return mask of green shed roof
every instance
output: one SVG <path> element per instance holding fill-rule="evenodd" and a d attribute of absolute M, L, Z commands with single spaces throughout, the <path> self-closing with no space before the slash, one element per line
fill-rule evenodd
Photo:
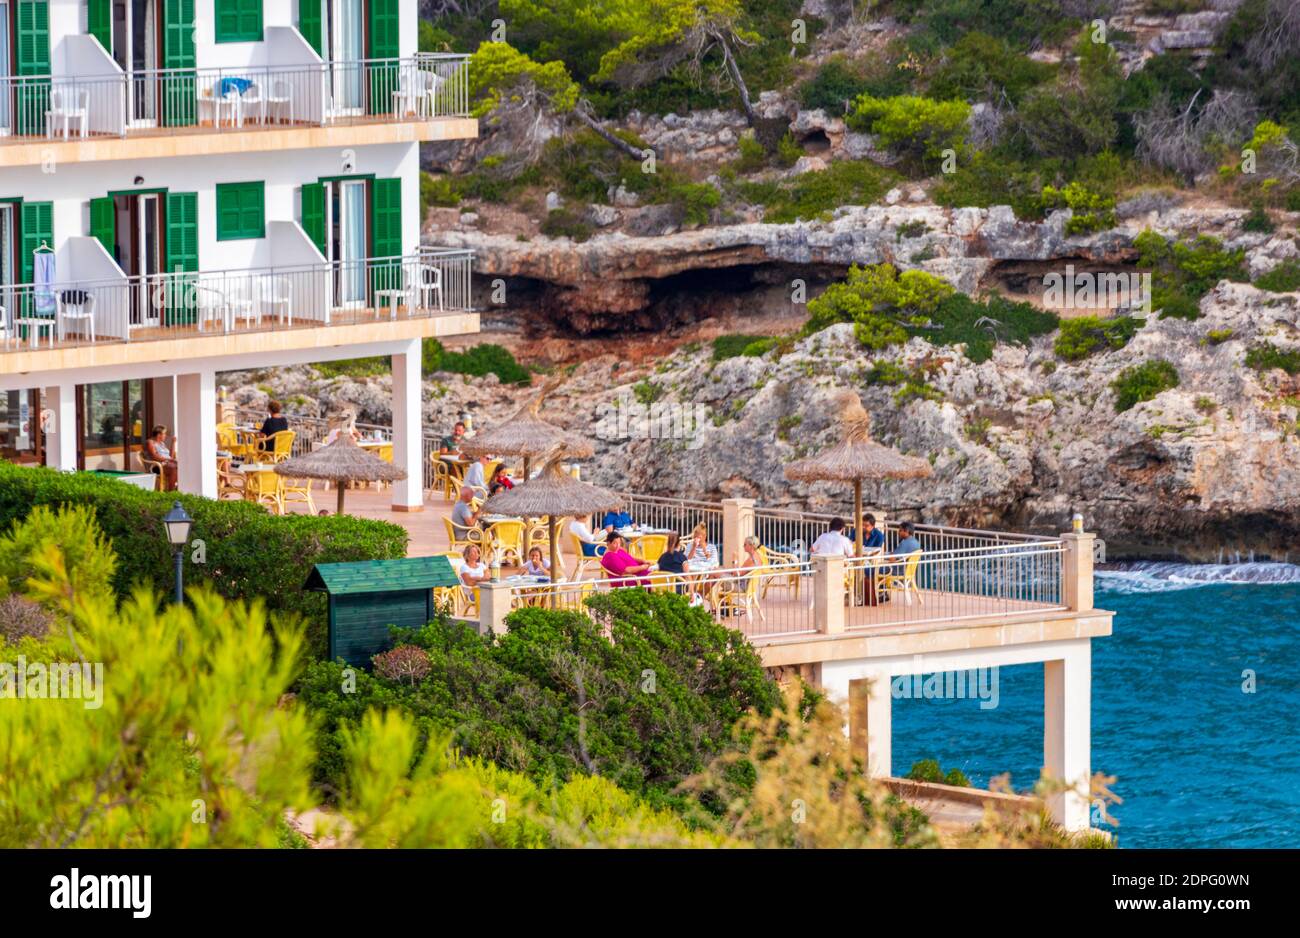
<path fill-rule="evenodd" d="M 411 557 L 398 559 L 316 564 L 303 587 L 308 590 L 325 591 L 334 596 L 353 594 L 425 589 L 457 585 L 459 581 L 447 557 Z"/>

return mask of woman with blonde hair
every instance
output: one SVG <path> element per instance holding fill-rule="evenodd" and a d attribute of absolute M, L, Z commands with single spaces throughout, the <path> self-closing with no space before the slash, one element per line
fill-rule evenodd
<path fill-rule="evenodd" d="M 324 441 L 324 445 L 328 445 L 334 442 L 340 434 L 345 432 L 350 434 L 355 442 L 359 440 L 360 435 L 355 426 L 356 412 L 346 412 L 330 420 L 331 427 Z"/>
<path fill-rule="evenodd" d="M 702 522 L 695 526 L 692 532 L 690 545 L 686 553 L 686 561 L 704 565 L 715 565 L 718 560 L 716 548 L 708 542 L 708 532 L 706 524 Z"/>

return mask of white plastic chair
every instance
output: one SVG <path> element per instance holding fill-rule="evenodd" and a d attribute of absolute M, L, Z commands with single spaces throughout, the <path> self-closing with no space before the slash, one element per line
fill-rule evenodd
<path fill-rule="evenodd" d="M 55 123 L 62 121 L 62 134 L 65 140 L 69 138 L 72 123 L 77 122 L 80 137 L 85 138 L 88 132 L 88 103 L 89 93 L 87 89 L 60 89 L 56 88 L 49 91 L 49 108 L 46 112 L 47 137 L 55 137 Z"/>
<path fill-rule="evenodd" d="M 276 317 L 278 321 L 292 325 L 291 291 L 288 277 L 281 275 L 264 276 L 259 279 L 259 291 L 261 304 L 269 314 Z"/>
<path fill-rule="evenodd" d="M 394 104 L 394 120 L 404 119 L 410 112 L 418 118 L 433 117 L 435 109 L 435 95 L 443 79 L 431 72 L 403 70 L 399 76 L 399 88 L 392 92 Z"/>
<path fill-rule="evenodd" d="M 437 308 L 441 311 L 445 311 L 442 275 L 442 270 L 440 266 L 429 264 L 417 264 L 415 270 L 416 281 L 413 285 L 413 292 L 419 308 L 430 308 L 432 304 L 429 300 L 430 296 L 436 298 Z"/>
<path fill-rule="evenodd" d="M 223 291 L 230 310 L 230 316 L 232 320 L 242 319 L 260 326 L 262 314 L 261 306 L 255 302 L 252 292 L 252 285 L 247 277 L 240 277 L 225 282 Z"/>
<path fill-rule="evenodd" d="M 270 93 L 262 97 L 264 119 L 264 123 L 271 117 L 279 124 L 282 114 L 289 124 L 294 124 L 293 96 L 291 83 L 277 79 L 271 83 Z"/>
<path fill-rule="evenodd" d="M 206 286 L 197 286 L 194 291 L 199 318 L 198 331 L 202 332 L 207 322 L 212 321 L 220 323 L 224 331 L 229 331 L 232 325 L 228 319 L 229 307 L 224 294 L 213 288 Z"/>
<path fill-rule="evenodd" d="M 56 294 L 58 329 L 59 341 L 65 341 L 68 331 L 76 331 L 79 335 L 88 336 L 93 344 L 96 340 L 94 316 L 95 306 L 95 295 L 85 293 L 80 302 L 73 302 L 65 299 L 65 293 L 70 291 L 60 291 Z M 76 329 L 69 329 L 72 325 Z"/>
<path fill-rule="evenodd" d="M 252 82 L 242 94 L 237 94 L 238 99 L 237 110 L 237 126 L 243 127 L 246 113 L 254 115 L 264 115 L 264 104 L 260 89 L 256 82 Z"/>

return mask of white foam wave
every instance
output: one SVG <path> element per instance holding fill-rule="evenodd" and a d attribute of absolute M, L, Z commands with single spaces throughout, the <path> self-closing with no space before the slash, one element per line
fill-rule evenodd
<path fill-rule="evenodd" d="M 1183 590 L 1218 584 L 1252 584 L 1256 585 L 1300 583 L 1300 566 L 1288 563 L 1272 562 L 1251 562 L 1228 564 L 1192 564 L 1171 562 L 1142 561 L 1116 565 L 1096 572 L 1099 590 L 1117 593 L 1145 593 Z"/>

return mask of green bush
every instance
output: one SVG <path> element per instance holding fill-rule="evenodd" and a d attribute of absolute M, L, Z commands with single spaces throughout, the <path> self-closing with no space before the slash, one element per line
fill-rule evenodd
<path fill-rule="evenodd" d="M 870 205 L 884 195 L 897 179 L 897 175 L 869 161 L 834 161 L 825 171 L 804 173 L 789 179 L 766 183 L 740 182 L 735 184 L 736 193 L 747 202 L 765 206 L 764 221 L 776 224 L 827 217 L 834 208 L 846 205 Z"/>
<path fill-rule="evenodd" d="M 774 341 L 771 337 L 745 334 L 731 334 L 715 337 L 712 341 L 712 360 L 716 362 L 739 356 L 759 356 L 769 349 Z"/>
<path fill-rule="evenodd" d="M 1246 365 L 1257 371 L 1266 371 L 1276 369 L 1280 369 L 1292 376 L 1300 374 L 1300 349 L 1284 349 L 1270 343 L 1263 343 L 1248 350 L 1245 359 Z"/>
<path fill-rule="evenodd" d="M 1275 230 L 1275 226 L 1262 202 L 1256 200 L 1247 216 L 1243 219 L 1241 227 L 1243 232 L 1268 234 Z"/>
<path fill-rule="evenodd" d="M 1116 396 L 1114 407 L 1117 413 L 1127 411 L 1139 403 L 1152 400 L 1163 391 L 1177 387 L 1179 383 L 1179 375 L 1174 365 L 1165 359 L 1153 359 L 1125 369 L 1112 381 L 1110 385 Z"/>
<path fill-rule="evenodd" d="M 479 377 L 494 373 L 503 384 L 528 384 L 531 380 L 531 372 L 517 361 L 509 350 L 497 344 L 486 343 L 473 346 L 462 352 L 447 351 L 438 340 L 430 338 L 425 340 L 422 349 L 422 370 L 426 373 L 441 371 Z"/>
<path fill-rule="evenodd" d="M 1142 324 L 1140 319 L 1124 316 L 1104 320 L 1094 315 L 1061 320 L 1059 334 L 1054 345 L 1054 352 L 1065 361 L 1080 361 L 1097 352 L 1122 348 L 1133 336 Z"/>
<path fill-rule="evenodd" d="M 912 334 L 921 336 L 936 345 L 965 345 L 965 355 L 974 363 L 990 360 L 995 345 L 1001 343 L 1025 345 L 1034 337 L 1052 332 L 1060 322 L 1055 314 L 1041 310 L 1028 303 L 1015 302 L 994 294 L 978 300 L 961 293 L 953 293 L 942 300 L 930 315 L 929 323 L 909 330 Z"/>
<path fill-rule="evenodd" d="M 1115 200 L 1091 190 L 1077 182 L 1072 182 L 1061 188 L 1046 185 L 1041 192 L 1041 201 L 1044 209 L 1070 208 L 1072 216 L 1065 226 L 1066 234 L 1085 234 L 1113 227 L 1116 223 Z"/>
<path fill-rule="evenodd" d="M 776 157 L 778 165 L 788 168 L 794 165 L 804 154 L 802 148 L 792 135 L 787 132 L 777 142 Z"/>
<path fill-rule="evenodd" d="M 931 165 L 942 159 L 945 151 L 950 149 L 959 153 L 963 150 L 967 122 L 972 108 L 961 100 L 941 101 L 915 96 L 902 96 L 883 98 L 863 95 L 856 99 L 847 122 L 852 129 L 874 133 L 880 144 L 901 154 L 915 166 Z"/>
<path fill-rule="evenodd" d="M 913 44 L 923 48 L 954 45 L 964 35 L 974 30 L 1003 37 L 1020 48 L 1028 49 L 1033 46 L 1058 42 L 1067 37 L 1080 24 L 1077 18 L 1066 16 L 1059 0 L 891 0 L 886 9 L 914 27 Z"/>
<path fill-rule="evenodd" d="M 292 613 L 305 618 L 311 652 L 323 655 L 327 649 L 324 594 L 303 592 L 302 586 L 316 563 L 399 558 L 406 555 L 407 531 L 391 523 L 347 516 L 271 515 L 263 507 L 240 501 L 216 501 L 190 495 L 145 491 L 113 479 L 12 465 L 0 460 L 0 531 L 28 515 L 34 506 L 85 505 L 93 510 L 99 527 L 109 539 L 118 559 L 112 586 L 122 596 L 136 583 L 152 583 L 169 590 L 172 577 L 172 555 L 160 520 L 178 499 L 193 519 L 192 539 L 203 542 L 203 563 L 187 560 L 185 570 L 187 585 L 209 584 L 225 597 L 249 600 L 260 599 L 272 613 Z"/>
<path fill-rule="evenodd" d="M 961 769 L 953 768 L 944 774 L 938 761 L 933 759 L 926 759 L 914 763 L 905 778 L 915 781 L 945 784 L 957 787 L 972 787 L 969 779 Z"/>
<path fill-rule="evenodd" d="M 435 206 L 444 207 L 457 207 L 461 201 L 452 176 L 435 176 L 430 173 L 422 171 L 420 175 L 420 200 L 422 216 L 427 214 L 430 208 Z"/>
<path fill-rule="evenodd" d="M 1161 318 L 1173 317 L 1194 320 L 1199 317 L 1199 300 L 1223 279 L 1242 282 L 1248 280 L 1244 248 L 1228 252 L 1216 238 L 1203 235 L 1190 243 L 1172 241 L 1153 231 L 1145 230 L 1133 242 L 1139 253 L 1138 265 L 1152 271 L 1152 307 L 1162 309 Z"/>
<path fill-rule="evenodd" d="M 867 92 L 869 84 L 856 65 L 849 62 L 841 55 L 834 55 L 820 66 L 814 76 L 802 84 L 799 89 L 800 102 L 804 109 L 824 109 L 828 115 L 835 116 L 842 115 L 848 102 Z"/>
<path fill-rule="evenodd" d="M 907 333 L 902 324 L 912 317 L 925 317 L 935 310 L 942 299 L 954 292 L 950 283 L 917 269 L 900 273 L 890 264 L 861 266 L 852 266 L 845 281 L 832 284 L 819 296 L 808 303 L 809 319 L 804 329 L 809 335 L 837 322 L 854 322 L 857 339 L 866 347 L 877 350 L 906 341 Z"/>
<path fill-rule="evenodd" d="M 681 596 L 628 589 L 598 594 L 587 601 L 602 625 L 581 613 L 530 608 L 511 613 L 505 636 L 483 636 L 461 624 L 438 620 L 419 630 L 397 634 L 398 641 L 422 647 L 429 656 L 430 672 L 414 684 L 357 673 L 355 693 L 342 693 L 342 664 L 320 661 L 305 671 L 298 697 L 319 716 L 317 782 L 327 789 L 341 785 L 342 735 L 368 707 L 399 708 L 411 714 L 422 734 L 450 730 L 455 748 L 539 780 L 564 780 L 583 773 L 599 774 L 628 790 L 665 799 L 676 785 L 729 745 L 732 728 L 751 707 L 766 714 L 779 702 L 779 692 L 763 668 L 758 655 L 742 634 L 716 624 L 708 613 L 690 606 Z"/>
<path fill-rule="evenodd" d="M 928 81 L 927 90 L 929 97 L 941 100 L 979 100 L 991 95 L 997 96 L 1004 92 L 1012 103 L 1018 102 L 1029 89 L 1050 78 L 1056 70 L 1053 65 L 1036 62 L 1015 50 L 1006 40 L 980 32 L 965 33 L 955 44 L 942 50 L 940 61 Z"/>
<path fill-rule="evenodd" d="M 740 155 L 734 164 L 734 168 L 739 172 L 746 173 L 756 172 L 765 166 L 768 154 L 765 149 L 752 133 L 746 133 L 741 135 L 738 141 L 738 147 Z"/>
<path fill-rule="evenodd" d="M 1292 292 L 1300 290 L 1300 262 L 1293 260 L 1288 260 L 1262 275 L 1253 282 L 1256 287 L 1273 292 Z"/>
<path fill-rule="evenodd" d="M 547 237 L 554 238 L 567 237 L 578 243 L 584 242 L 592 236 L 594 229 L 590 224 L 583 220 L 581 216 L 568 208 L 560 208 L 549 211 L 539 227 L 540 233 Z"/>

